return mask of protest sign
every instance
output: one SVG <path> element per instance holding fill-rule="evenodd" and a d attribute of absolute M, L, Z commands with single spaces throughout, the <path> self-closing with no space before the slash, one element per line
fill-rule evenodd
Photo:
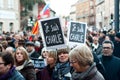
<path fill-rule="evenodd" d="M 44 59 L 33 58 L 32 61 L 34 65 L 35 68 L 39 69 L 43 69 L 45 66 L 45 64 Z"/>
<path fill-rule="evenodd" d="M 54 18 L 50 18 L 42 20 L 40 20 L 41 28 L 41 32 L 44 45 L 44 47 L 49 48 L 57 48 L 64 45 L 65 43 L 63 33 L 61 26 L 60 19 L 56 17 Z"/>
<path fill-rule="evenodd" d="M 86 36 L 86 32 L 87 24 L 83 22 L 72 22 L 74 21 L 70 22 L 70 26 L 68 28 L 68 43 L 74 45 L 84 44 L 85 42 Z"/>

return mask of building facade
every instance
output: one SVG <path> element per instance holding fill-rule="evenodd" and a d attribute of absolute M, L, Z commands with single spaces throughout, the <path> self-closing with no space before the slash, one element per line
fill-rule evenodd
<path fill-rule="evenodd" d="M 114 28 L 114 23 L 113 25 L 114 19 L 114 10 L 115 12 L 114 7 L 114 0 L 96 0 L 96 27 L 100 29 L 107 30 L 111 29 L 109 28 Z"/>
<path fill-rule="evenodd" d="M 85 22 L 87 22 L 88 26 L 92 26 L 97 28 L 98 29 L 105 29 L 103 30 L 115 29 L 115 24 L 114 26 L 115 21 L 114 23 L 115 17 L 114 19 L 115 15 L 115 12 L 114 14 L 115 10 L 115 0 L 78 0 L 76 4 L 75 2 L 74 6 L 72 5 L 71 7 L 70 20 L 74 20 L 75 17 L 76 16 L 76 21 Z M 119 16 L 120 14 L 120 0 L 119 2 Z M 120 23 L 120 19 L 119 20 L 119 25 Z M 76 15 L 74 16 L 72 15 Z M 118 17 L 120 18 L 120 16 Z"/>
<path fill-rule="evenodd" d="M 88 26 L 95 26 L 96 21 L 95 20 L 96 15 L 95 11 L 96 13 L 95 8 L 95 0 L 78 0 L 78 2 L 76 4 L 76 20 L 82 22 L 86 22 Z"/>
<path fill-rule="evenodd" d="M 89 0 L 79 0 L 76 4 L 76 20 L 82 22 L 88 22 L 90 20 L 88 19 L 89 13 Z"/>
<path fill-rule="evenodd" d="M 89 12 L 89 24 L 88 22 L 89 26 L 94 27 L 96 26 L 96 13 L 95 0 L 89 0 L 90 7 Z"/>
<path fill-rule="evenodd" d="M 99 30 L 100 29 L 104 27 L 104 21 L 105 7 L 105 1 L 103 0 L 96 0 L 96 26 Z"/>
<path fill-rule="evenodd" d="M 4 32 L 2 31 L 9 32 L 18 32 L 19 29 L 20 31 L 20 1 L 18 0 L 0 0 L 0 33 Z"/>
<path fill-rule="evenodd" d="M 74 3 L 71 7 L 70 16 L 70 20 L 75 21 L 76 21 L 76 5 Z"/>
<path fill-rule="evenodd" d="M 105 8 L 104 21 L 104 26 L 108 28 L 109 30 L 109 28 L 113 28 L 114 16 L 114 10 L 115 12 L 114 8 L 115 10 L 114 5 L 114 0 L 105 0 Z"/>

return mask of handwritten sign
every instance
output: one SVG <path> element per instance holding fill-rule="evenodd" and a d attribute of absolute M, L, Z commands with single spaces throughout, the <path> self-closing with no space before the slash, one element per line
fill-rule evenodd
<path fill-rule="evenodd" d="M 82 22 L 70 22 L 70 24 L 68 34 L 68 39 L 69 43 L 78 44 L 76 45 L 80 44 L 84 44 L 85 43 L 86 35 L 86 30 L 87 24 Z"/>
<path fill-rule="evenodd" d="M 35 58 L 33 59 L 32 60 L 32 61 L 34 65 L 35 68 L 39 69 L 43 69 L 45 67 L 45 63 L 44 59 L 41 59 Z"/>
<path fill-rule="evenodd" d="M 48 48 L 53 47 L 51 48 L 55 47 L 55 48 L 59 46 L 66 44 L 65 43 L 62 30 L 60 22 L 60 19 L 58 18 L 48 18 L 50 19 L 42 20 L 40 21 L 41 25 L 42 31 L 41 31 L 43 36 L 42 36 L 44 44 L 44 46 Z"/>

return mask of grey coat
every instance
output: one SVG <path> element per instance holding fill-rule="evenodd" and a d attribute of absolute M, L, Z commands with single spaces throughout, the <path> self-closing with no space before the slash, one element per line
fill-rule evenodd
<path fill-rule="evenodd" d="M 88 70 L 87 68 L 87 71 L 80 73 L 73 72 L 72 75 L 72 80 L 105 80 L 102 75 L 97 69 L 95 63 L 93 64 L 92 65 Z"/>

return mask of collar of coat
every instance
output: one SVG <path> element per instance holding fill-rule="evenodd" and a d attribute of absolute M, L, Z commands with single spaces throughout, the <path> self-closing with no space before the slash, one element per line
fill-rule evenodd
<path fill-rule="evenodd" d="M 30 60 L 26 60 L 22 65 L 18 66 L 16 66 L 16 70 L 20 71 L 21 70 L 27 66 L 33 66 L 32 61 Z"/>
<path fill-rule="evenodd" d="M 97 65 L 94 63 L 93 63 L 90 68 L 88 68 L 85 72 L 79 73 L 73 72 L 72 76 L 73 78 L 73 79 L 77 80 L 75 79 L 80 80 L 84 80 L 89 77 L 89 79 L 92 75 L 94 78 L 95 73 L 96 75 L 97 69 L 95 66 Z"/>

